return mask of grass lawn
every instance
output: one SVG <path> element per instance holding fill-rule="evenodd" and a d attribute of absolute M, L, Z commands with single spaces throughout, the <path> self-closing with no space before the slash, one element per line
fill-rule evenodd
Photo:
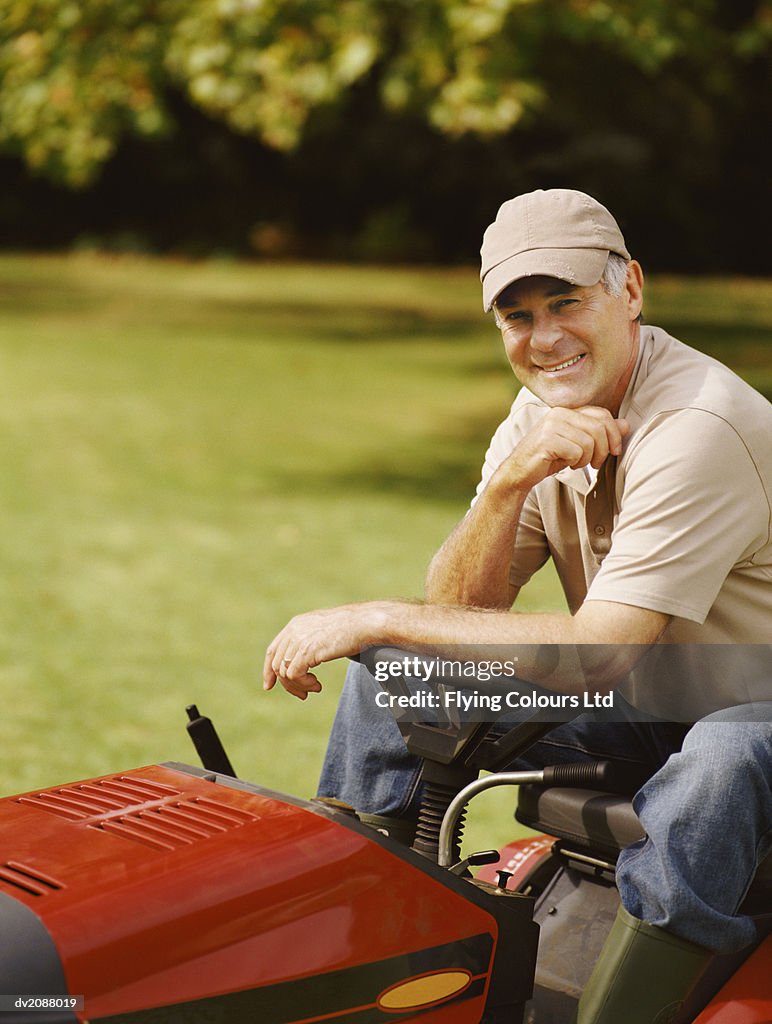
<path fill-rule="evenodd" d="M 431 271 L 292 265 L 186 264 L 128 259 L 0 256 L 0 406 L 2 449 L 0 674 L 5 713 L 0 718 L 0 792 L 9 793 L 165 759 L 195 759 L 184 729 L 184 705 L 194 701 L 215 720 L 239 775 L 291 793 L 312 794 L 345 665 L 320 669 L 325 691 L 303 705 L 281 692 L 262 694 L 258 672 L 266 643 L 294 612 L 373 596 L 419 596 L 426 562 L 468 504 L 489 434 L 508 409 L 515 388 L 491 322 L 482 316 L 475 270 Z M 772 392 L 772 282 L 653 280 L 646 316 L 733 366 L 769 396 Z M 511 797 L 485 796 L 469 830 L 486 846 L 505 836 Z M 563 606 L 549 571 L 528 588 L 522 607 L 539 610 Z"/>

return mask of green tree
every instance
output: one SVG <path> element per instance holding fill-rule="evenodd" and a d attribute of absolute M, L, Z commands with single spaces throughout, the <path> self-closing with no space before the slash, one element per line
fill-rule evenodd
<path fill-rule="evenodd" d="M 91 183 L 125 134 L 160 135 L 173 127 L 168 98 L 176 90 L 208 115 L 281 151 L 298 147 L 313 111 L 340 103 L 349 88 L 368 77 L 375 79 L 381 104 L 390 110 L 415 112 L 447 136 L 503 134 L 549 101 L 539 67 L 544 47 L 567 42 L 597 42 L 649 74 L 667 62 L 685 58 L 694 61 L 708 88 L 732 89 L 731 61 L 752 56 L 769 43 L 772 24 L 767 3 L 750 3 L 726 32 L 725 15 L 730 0 L 694 0 L 688 5 L 665 0 L 69 0 L 0 0 L 0 146 L 22 155 L 33 170 L 76 187 Z"/>
<path fill-rule="evenodd" d="M 0 141 L 6 149 L 22 153 L 31 169 L 76 186 L 88 183 L 113 152 L 117 141 L 126 132 L 154 135 L 168 129 L 163 96 L 166 80 L 164 61 L 175 5 L 142 0 L 75 0 L 63 3 L 58 0 L 4 0 L 0 9 Z"/>

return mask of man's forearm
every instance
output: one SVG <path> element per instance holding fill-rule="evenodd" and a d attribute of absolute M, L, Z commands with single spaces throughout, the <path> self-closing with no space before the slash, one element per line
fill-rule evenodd
<path fill-rule="evenodd" d="M 482 661 L 516 664 L 518 678 L 564 693 L 580 693 L 585 687 L 581 665 L 573 650 L 579 632 L 569 614 L 520 615 L 510 611 L 476 608 L 458 608 L 436 605 L 410 605 L 397 602 L 375 602 L 372 606 L 374 628 L 384 646 L 402 649 L 432 658 L 468 663 Z"/>
<path fill-rule="evenodd" d="M 601 602 L 586 605 L 574 616 L 564 613 L 536 613 L 522 614 L 495 610 L 409 604 L 400 602 L 375 602 L 370 606 L 372 613 L 371 627 L 381 643 L 448 659 L 516 662 L 517 677 L 563 693 L 579 693 L 588 688 L 612 689 L 625 677 L 648 647 L 658 638 L 668 621 L 668 616 L 634 607 Z"/>
<path fill-rule="evenodd" d="M 393 601 L 376 601 L 305 613 L 292 619 L 269 645 L 264 665 L 264 687 L 271 690 L 278 680 L 286 690 L 301 699 L 322 688 L 312 669 L 326 662 L 360 653 L 371 646 L 393 646 L 432 656 L 470 661 L 516 661 L 515 676 L 563 693 L 575 694 L 590 686 L 612 688 L 626 675 L 645 648 L 657 640 L 669 620 L 667 615 L 637 607 L 602 601 L 586 602 L 573 617 L 566 614 L 517 614 L 512 612 Z"/>
<path fill-rule="evenodd" d="M 428 603 L 468 606 L 503 610 L 511 607 L 517 592 L 510 580 L 510 570 L 520 514 L 528 492 L 504 488 L 494 477 L 475 505 L 444 543 L 430 564 L 425 585 L 425 598 Z"/>

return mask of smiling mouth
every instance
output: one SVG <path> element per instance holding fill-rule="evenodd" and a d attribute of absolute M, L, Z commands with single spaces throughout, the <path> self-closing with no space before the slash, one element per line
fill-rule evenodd
<path fill-rule="evenodd" d="M 541 370 L 547 373 L 553 373 L 565 369 L 578 363 L 587 355 L 583 353 L 554 366 L 550 367 L 540 367 Z"/>

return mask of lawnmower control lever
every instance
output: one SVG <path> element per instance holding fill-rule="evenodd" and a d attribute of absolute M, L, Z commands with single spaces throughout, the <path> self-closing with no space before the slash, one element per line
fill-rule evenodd
<path fill-rule="evenodd" d="M 187 729 L 193 743 L 204 768 L 210 771 L 236 778 L 236 773 L 228 757 L 212 722 L 209 718 L 201 715 L 196 705 L 192 704 L 186 707 L 188 718 Z"/>
<path fill-rule="evenodd" d="M 489 850 L 472 853 L 449 869 L 451 873 L 461 876 L 466 872 L 468 868 L 473 867 L 494 864 L 500 860 L 500 854 L 498 850 Z"/>

